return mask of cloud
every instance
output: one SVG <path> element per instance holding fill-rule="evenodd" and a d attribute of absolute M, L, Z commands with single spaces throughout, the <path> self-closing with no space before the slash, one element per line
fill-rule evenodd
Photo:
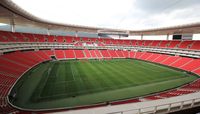
<path fill-rule="evenodd" d="M 51 0 L 12 0 L 16 3 L 29 12 L 39 17 L 47 20 L 52 21 L 69 24 L 82 25 L 98 27 L 129 29 L 135 30 L 142 29 L 156 28 L 160 27 L 173 26 L 180 24 L 185 24 L 195 22 L 199 22 L 200 18 L 200 13 L 197 11 L 200 11 L 200 0 L 59 0 L 55 1 Z"/>
<path fill-rule="evenodd" d="M 135 3 L 136 8 L 141 10 L 147 13 L 148 14 L 152 14 L 150 15 L 155 14 L 162 13 L 164 12 L 169 13 L 173 11 L 178 9 L 182 9 L 190 7 L 197 5 L 200 5 L 200 1 L 198 0 L 136 0 Z"/>
<path fill-rule="evenodd" d="M 127 18 L 119 25 L 122 27 L 123 27 L 136 30 L 141 29 L 147 29 L 164 27 L 173 26 L 184 24 L 194 23 L 195 22 L 199 22 L 200 18 L 200 13 L 193 11 L 200 11 L 200 1 L 196 0 L 136 0 L 134 3 L 134 7 Z"/>

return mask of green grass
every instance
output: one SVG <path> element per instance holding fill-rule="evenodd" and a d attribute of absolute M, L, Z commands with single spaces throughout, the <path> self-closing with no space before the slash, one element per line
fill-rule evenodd
<path fill-rule="evenodd" d="M 197 77 L 166 67 L 142 61 L 125 59 L 115 59 L 117 60 L 100 61 L 96 60 L 82 61 L 57 61 L 45 63 L 38 66 L 34 68 L 25 74 L 18 82 L 13 89 L 13 91 L 17 91 L 17 97 L 12 103 L 17 106 L 24 108 L 33 109 L 46 109 L 51 108 L 72 107 L 76 106 L 93 104 L 102 102 L 111 101 L 141 96 L 174 88 L 195 80 Z"/>

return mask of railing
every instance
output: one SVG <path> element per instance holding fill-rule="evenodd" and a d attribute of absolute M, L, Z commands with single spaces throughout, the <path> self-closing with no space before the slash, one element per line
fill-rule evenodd
<path fill-rule="evenodd" d="M 126 50 L 143 51 L 154 52 L 158 53 L 162 53 L 176 55 L 188 56 L 189 57 L 200 58 L 200 51 L 198 50 L 191 50 L 183 49 L 169 48 L 151 47 L 138 46 L 118 45 L 108 45 L 92 47 L 90 46 L 75 46 L 74 44 L 60 43 L 48 43 L 32 42 L 28 42 L 14 43 L 10 42 L 6 43 L 0 42 L 0 53 L 13 51 L 20 50 L 27 50 L 31 49 L 35 50 L 44 49 L 117 49 L 121 50 L 125 49 Z"/>
<path fill-rule="evenodd" d="M 186 109 L 187 109 L 195 107 L 200 106 L 200 98 L 195 98 L 197 99 L 183 100 L 185 101 L 174 102 L 166 104 L 158 105 L 154 106 L 150 106 L 136 109 L 124 110 L 119 111 L 115 112 L 107 113 L 108 114 L 150 114 L 148 113 L 155 114 L 161 114 L 173 112 L 180 111 Z"/>

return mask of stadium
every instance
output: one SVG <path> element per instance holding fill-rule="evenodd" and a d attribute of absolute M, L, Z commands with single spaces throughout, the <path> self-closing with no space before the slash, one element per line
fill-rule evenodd
<path fill-rule="evenodd" d="M 86 23 L 85 25 L 78 23 L 67 24 L 62 22 L 57 22 L 51 21 L 38 17 L 21 7 L 13 0 L 1 0 L 0 3 L 0 114 L 39 114 L 43 113 L 74 114 L 154 114 L 181 113 L 188 111 L 187 113 L 198 110 L 200 105 L 200 26 L 200 22 L 194 20 L 177 24 L 173 23 L 165 26 L 155 27 L 150 26 L 138 28 L 125 28 L 129 25 L 124 21 L 128 20 L 127 16 L 121 17 L 119 27 L 101 26 L 94 21 L 94 25 Z M 166 6 L 173 9 L 178 3 L 190 5 L 177 0 L 170 6 Z M 198 15 L 199 1 L 193 6 L 197 11 L 193 13 Z M 81 20 L 86 21 L 83 16 L 77 20 Z M 165 7 L 163 11 L 170 12 Z M 112 9 L 117 10 L 118 5 Z M 132 11 L 127 8 L 128 13 Z M 156 19 L 155 23 L 160 23 Z M 151 0 L 155 2 L 160 0 Z M 138 26 L 134 22 L 133 25 Z M 195 17 L 192 14 L 191 18 Z"/>

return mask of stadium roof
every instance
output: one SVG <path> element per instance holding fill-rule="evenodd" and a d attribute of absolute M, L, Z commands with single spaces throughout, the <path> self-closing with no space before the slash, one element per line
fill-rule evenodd
<path fill-rule="evenodd" d="M 99 30 L 108 31 L 112 31 L 125 32 L 130 34 L 131 35 L 139 35 L 143 34 L 145 35 L 164 34 L 173 34 L 192 33 L 200 33 L 200 22 L 196 21 L 200 16 L 198 18 L 199 13 L 198 12 L 194 12 L 192 13 L 197 15 L 193 16 L 194 19 L 195 20 L 184 22 L 188 24 L 184 24 L 168 27 L 159 27 L 157 28 L 153 27 L 150 29 L 145 29 L 145 26 L 143 30 L 139 29 L 138 30 L 126 29 L 122 29 L 118 27 L 113 27 L 113 28 L 106 26 L 100 26 L 99 28 L 98 23 L 96 27 L 89 26 L 90 24 L 83 25 L 67 24 L 63 24 L 63 22 L 59 23 L 51 20 L 44 19 L 34 15 L 30 12 L 27 11 L 21 7 L 10 0 L 1 0 L 0 3 L 1 4 L 0 9 L 0 23 L 5 23 L 9 24 L 26 26 L 39 27 L 53 30 L 57 30 L 59 29 L 68 31 L 87 32 L 97 33 Z M 175 0 L 174 4 L 173 5 L 170 1 L 171 5 L 164 9 L 164 11 L 169 12 L 169 8 L 170 8 L 174 9 L 175 5 L 179 2 L 179 0 Z M 191 0 L 189 1 L 193 3 L 192 5 L 188 3 L 188 1 L 185 2 L 189 4 L 188 6 L 194 6 L 198 8 L 199 4 L 198 0 Z M 121 16 L 123 17 L 121 20 L 122 22 L 126 20 L 126 15 L 125 17 Z M 152 12 L 156 12 L 154 8 L 154 10 L 150 8 L 150 9 L 147 8 L 146 10 L 152 10 Z M 156 1 L 158 1 L 159 0 L 153 0 L 154 2 L 153 1 L 154 5 Z M 182 16 L 183 19 L 188 20 Z M 166 2 L 170 0 L 164 0 Z M 185 5 L 180 5 L 181 7 Z M 75 7 L 77 8 L 78 7 L 74 6 Z M 119 25 L 121 25 L 120 22 Z"/>

